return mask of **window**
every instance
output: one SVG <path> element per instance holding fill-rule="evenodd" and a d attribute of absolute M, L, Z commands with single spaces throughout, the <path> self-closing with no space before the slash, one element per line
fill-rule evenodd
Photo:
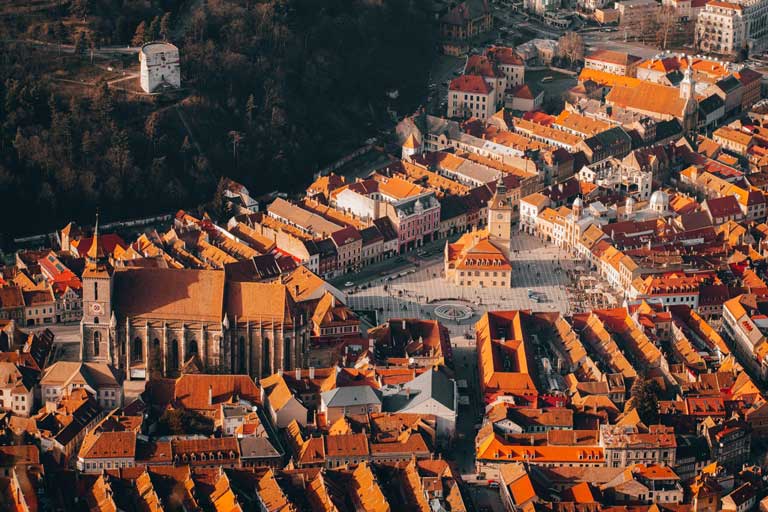
<path fill-rule="evenodd" d="M 98 301 L 98 282 L 96 281 L 94 281 L 94 300 L 97 301 Z"/>
<path fill-rule="evenodd" d="M 101 335 L 99 331 L 94 331 L 93 334 L 93 355 L 98 357 L 99 353 L 101 339 Z"/>

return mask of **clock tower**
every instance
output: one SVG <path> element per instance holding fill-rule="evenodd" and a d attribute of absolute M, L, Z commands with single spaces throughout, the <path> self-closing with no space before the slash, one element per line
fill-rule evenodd
<path fill-rule="evenodd" d="M 97 216 L 93 239 L 86 256 L 86 262 L 83 274 L 83 316 L 81 322 L 81 360 L 86 361 L 93 361 L 114 364 L 118 362 L 114 344 L 114 321 L 112 309 L 113 275 L 113 269 L 108 260 L 108 256 L 99 240 Z"/>
<path fill-rule="evenodd" d="M 512 225 L 513 206 L 511 196 L 508 192 L 505 184 L 503 180 L 503 175 L 500 175 L 496 185 L 496 189 L 494 194 L 488 203 L 488 234 L 493 244 L 503 251 L 505 256 L 508 258 L 511 251 Z"/>

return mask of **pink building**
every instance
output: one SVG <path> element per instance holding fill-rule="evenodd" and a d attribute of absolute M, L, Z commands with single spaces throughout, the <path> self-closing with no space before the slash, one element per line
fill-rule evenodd
<path fill-rule="evenodd" d="M 398 233 L 399 241 L 399 249 L 401 253 L 405 251 L 412 250 L 433 239 L 438 231 L 440 219 L 440 205 L 432 192 L 415 197 L 400 201 L 394 205 L 395 215 L 391 219 Z"/>

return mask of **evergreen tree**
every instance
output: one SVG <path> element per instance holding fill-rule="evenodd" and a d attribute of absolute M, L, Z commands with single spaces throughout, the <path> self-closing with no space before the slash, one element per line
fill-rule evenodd
<path fill-rule="evenodd" d="M 247 100 L 246 105 L 246 116 L 249 127 L 253 127 L 254 113 L 256 108 L 254 95 L 250 94 Z"/>

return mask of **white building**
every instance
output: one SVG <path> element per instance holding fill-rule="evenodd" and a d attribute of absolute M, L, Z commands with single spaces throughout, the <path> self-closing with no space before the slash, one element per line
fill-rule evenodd
<path fill-rule="evenodd" d="M 703 51 L 722 54 L 734 54 L 746 45 L 746 24 L 741 5 L 735 3 L 721 2 L 709 2 L 698 16 L 696 27 L 695 46 Z"/>
<path fill-rule="evenodd" d="M 431 369 L 412 380 L 397 387 L 389 387 L 384 389 L 383 408 L 384 412 L 432 415 L 436 416 L 436 428 L 438 437 L 442 440 L 451 439 L 455 433 L 458 408 L 458 393 L 456 381 L 447 377 L 444 373 Z"/>
<path fill-rule="evenodd" d="M 448 94 L 448 117 L 456 117 L 463 118 L 474 117 L 484 121 L 495 113 L 497 105 L 497 92 L 482 76 L 474 75 L 463 75 L 451 81 Z"/>
<path fill-rule="evenodd" d="M 113 369 L 110 365 L 103 363 L 58 361 L 44 370 L 40 383 L 42 402 L 57 403 L 63 396 L 71 394 L 73 390 L 83 388 L 95 397 L 100 406 L 109 409 L 123 406 L 123 389 L 117 378 Z"/>
<path fill-rule="evenodd" d="M 28 417 L 33 410 L 33 386 L 31 382 L 25 382 L 21 372 L 15 363 L 7 362 L 0 362 L 0 410 L 11 411 L 14 415 Z"/>
<path fill-rule="evenodd" d="M 734 54 L 745 48 L 751 51 L 759 51 L 765 49 L 768 45 L 768 0 L 741 0 L 737 1 L 710 1 L 698 15 L 696 27 L 696 48 L 709 52 L 723 54 Z"/>
<path fill-rule="evenodd" d="M 180 74 L 179 53 L 178 49 L 175 45 L 165 42 L 151 42 L 142 46 L 139 52 L 140 70 L 140 81 L 142 89 L 148 93 L 156 92 L 160 87 L 180 88 Z"/>
<path fill-rule="evenodd" d="M 536 231 L 536 221 L 540 213 L 551 204 L 548 197 L 538 192 L 525 197 L 520 200 L 520 219 L 519 230 L 533 235 Z"/>

